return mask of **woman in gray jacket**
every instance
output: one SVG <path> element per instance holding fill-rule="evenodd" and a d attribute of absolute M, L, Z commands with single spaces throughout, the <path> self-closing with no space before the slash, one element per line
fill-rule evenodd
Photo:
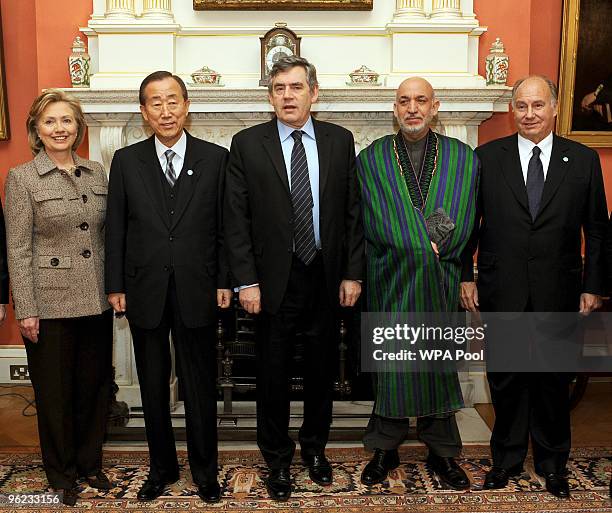
<path fill-rule="evenodd" d="M 104 225 L 107 189 L 107 176 L 101 164 L 79 157 L 74 151 L 83 140 L 86 126 L 80 104 L 62 91 L 48 89 L 33 102 L 27 122 L 28 137 L 34 159 L 10 170 L 6 183 L 6 220 L 8 265 L 16 317 L 24 340 L 38 413 L 38 427 L 44 467 L 50 486 L 62 492 L 64 504 L 75 505 L 77 498 L 76 480 L 81 476 L 93 487 L 110 490 L 111 484 L 102 471 L 102 448 L 112 371 L 112 316 L 104 292 Z"/>

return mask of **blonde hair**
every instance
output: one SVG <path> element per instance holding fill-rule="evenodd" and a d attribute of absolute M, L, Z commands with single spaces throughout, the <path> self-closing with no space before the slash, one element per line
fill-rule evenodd
<path fill-rule="evenodd" d="M 47 89 L 35 99 L 30 109 L 26 123 L 29 145 L 31 150 L 34 155 L 38 154 L 44 147 L 36 128 L 39 120 L 45 109 L 51 104 L 57 102 L 66 102 L 71 108 L 78 126 L 76 139 L 72 147 L 75 151 L 84 139 L 86 128 L 86 124 L 83 112 L 79 101 L 62 91 L 55 89 Z"/>

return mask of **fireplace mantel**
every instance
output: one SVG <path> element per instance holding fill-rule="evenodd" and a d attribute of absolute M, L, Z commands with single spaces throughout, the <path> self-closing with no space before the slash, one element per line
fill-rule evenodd
<path fill-rule="evenodd" d="M 229 148 L 232 136 L 242 129 L 269 120 L 272 114 L 265 88 L 189 88 L 190 114 L 187 127 L 192 134 Z M 90 157 L 102 161 L 108 171 L 114 152 L 119 148 L 147 137 L 150 133 L 140 115 L 137 89 L 65 89 L 81 101 L 89 127 Z M 374 140 L 395 130 L 392 109 L 396 89 L 384 87 L 346 87 L 342 88 L 321 88 L 318 101 L 313 107 L 313 111 L 318 119 L 335 122 L 354 132 L 357 152 Z M 511 90 L 507 87 L 481 87 L 477 88 L 436 88 L 436 94 L 441 104 L 435 128 L 439 132 L 459 139 L 473 147 L 478 143 L 478 126 L 494 113 L 507 111 Z"/>

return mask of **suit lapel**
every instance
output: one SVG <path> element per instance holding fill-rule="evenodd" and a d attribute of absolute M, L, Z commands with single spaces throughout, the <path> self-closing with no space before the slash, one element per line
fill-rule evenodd
<path fill-rule="evenodd" d="M 516 133 L 515 135 L 507 138 L 505 143 L 502 147 L 503 153 L 501 157 L 502 171 L 503 176 L 519 204 L 529 213 L 528 200 L 518 149 L 518 141 Z"/>
<path fill-rule="evenodd" d="M 329 174 L 329 167 L 331 160 L 333 139 L 330 137 L 328 132 L 313 117 L 313 123 L 315 131 L 316 140 L 319 164 L 319 197 L 321 203 Z"/>
<path fill-rule="evenodd" d="M 168 226 L 168 220 L 165 215 L 165 204 L 163 195 L 162 184 L 160 180 L 160 173 L 163 173 L 156 152 L 154 140 L 154 135 L 148 139 L 147 144 L 142 147 L 142 151 L 139 154 L 139 159 L 141 164 L 138 170 L 146 190 L 150 197 L 156 211 L 166 226 Z"/>
<path fill-rule="evenodd" d="M 273 118 L 268 124 L 268 129 L 263 138 L 263 146 L 271 159 L 275 169 L 288 194 L 290 193 L 288 178 L 288 172 L 286 168 L 281 146 L 280 137 L 279 137 L 276 118 Z"/>
<path fill-rule="evenodd" d="M 178 191 L 175 213 L 172 219 L 171 228 L 174 228 L 184 213 L 192 198 L 198 181 L 202 172 L 202 165 L 199 170 L 195 165 L 205 156 L 196 154 L 195 144 L 191 135 L 186 132 L 187 141 L 185 157 L 180 176 L 181 182 Z"/>
<path fill-rule="evenodd" d="M 571 160 L 565 155 L 569 152 L 569 147 L 563 139 L 554 135 L 552 151 L 541 200 L 538 217 L 550 202 L 566 175 L 571 166 Z"/>

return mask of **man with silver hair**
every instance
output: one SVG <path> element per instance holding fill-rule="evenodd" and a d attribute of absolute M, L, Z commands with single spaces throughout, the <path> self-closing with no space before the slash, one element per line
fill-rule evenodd
<path fill-rule="evenodd" d="M 468 241 L 475 217 L 478 164 L 472 150 L 462 142 L 433 132 L 429 127 L 438 111 L 439 102 L 430 83 L 418 76 L 402 81 L 397 91 L 393 110 L 401 131 L 376 140 L 358 155 L 358 173 L 362 191 L 367 261 L 366 310 L 372 312 L 437 312 L 442 313 L 457 312 L 459 304 L 459 257 Z M 467 475 L 454 459 L 461 453 L 462 444 L 454 413 L 464 405 L 457 373 L 452 369 L 436 368 L 429 372 L 411 372 L 391 365 L 375 375 L 375 404 L 364 438 L 364 445 L 374 454 L 361 475 L 362 484 L 371 485 L 384 481 L 389 471 L 399 466 L 398 448 L 408 433 L 410 417 L 417 417 L 417 435 L 429 448 L 428 464 L 445 486 L 455 489 L 467 489 L 470 485 Z"/>
<path fill-rule="evenodd" d="M 296 332 L 304 335 L 304 418 L 299 434 L 301 456 L 313 481 L 322 486 L 330 485 L 333 479 L 331 467 L 324 454 L 332 418 L 332 402 L 335 353 L 333 322 L 338 306 L 352 307 L 360 296 L 364 259 L 363 231 L 355 165 L 355 151 L 352 133 L 339 126 L 315 120 L 310 114 L 311 106 L 318 98 L 316 70 L 306 59 L 286 56 L 275 63 L 271 71 L 268 92 L 276 116 L 271 121 L 241 131 L 233 137 L 227 176 L 225 203 L 225 238 L 231 270 L 242 307 L 256 317 L 257 363 L 257 441 L 270 472 L 265 484 L 272 500 L 285 501 L 291 496 L 290 466 L 296 445 L 289 436 L 289 382 Z"/>
<path fill-rule="evenodd" d="M 602 173 L 598 153 L 581 144 L 553 134 L 557 109 L 557 88 L 547 77 L 531 76 L 517 82 L 513 88 L 512 109 L 518 133 L 489 142 L 475 150 L 482 165 L 479 199 L 479 218 L 470 244 L 463 256 L 461 303 L 469 311 L 497 312 L 580 312 L 583 316 L 600 307 L 604 290 L 604 240 L 608 221 Z M 566 469 L 571 443 L 569 404 L 569 384 L 574 376 L 559 372 L 488 372 L 487 376 L 496 417 L 491 439 L 492 466 L 484 482 L 484 489 L 504 488 L 511 477 L 521 473 L 531 437 L 535 471 L 545 478 L 546 488 L 553 495 L 563 498 L 570 497 Z M 478 248 L 478 284 L 474 283 L 472 254 Z M 581 247 L 584 236 L 584 262 Z"/>

